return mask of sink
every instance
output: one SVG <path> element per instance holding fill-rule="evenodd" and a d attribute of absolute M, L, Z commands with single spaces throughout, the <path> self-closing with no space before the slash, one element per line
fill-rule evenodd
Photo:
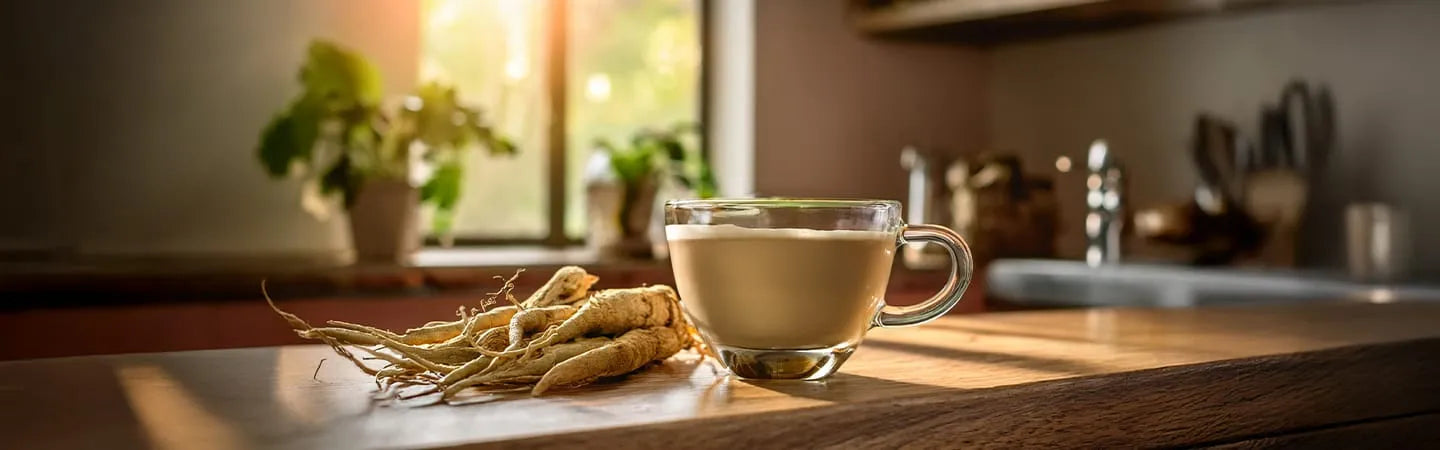
<path fill-rule="evenodd" d="M 1413 285 L 1388 285 L 1359 283 L 1311 272 L 1254 270 L 1227 268 L 1202 268 L 1154 264 L 1119 264 L 1093 268 L 1079 261 L 1022 259 L 992 261 L 988 271 L 987 295 L 1009 304 L 1030 307 L 1084 307 L 1117 306 L 1175 308 L 1217 305 L 1273 304 L 1315 301 L 1346 301 L 1380 303 L 1403 301 L 1440 301 L 1440 287 Z"/>

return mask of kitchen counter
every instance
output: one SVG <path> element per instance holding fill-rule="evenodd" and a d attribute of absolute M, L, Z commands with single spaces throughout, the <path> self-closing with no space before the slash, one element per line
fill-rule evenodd
<path fill-rule="evenodd" d="M 1160 310 L 1105 309 L 1021 312 L 947 317 L 919 328 L 875 330 L 839 374 L 826 382 L 741 382 L 692 354 L 683 354 L 625 380 L 533 398 L 524 393 L 466 406 L 412 407 L 371 402 L 372 381 L 319 346 L 299 346 L 48 359 L 0 363 L 0 436 L 16 448 L 164 448 L 587 447 L 717 448 L 842 446 L 1021 447 L 1025 446 L 1110 447 L 1204 445 L 1257 446 L 1294 444 L 1361 445 L 1372 448 L 1437 440 L 1440 431 L 1440 304 L 1324 304 Z M 6 345 L 46 345 L 38 339 Z"/>
<path fill-rule="evenodd" d="M 1022 308 L 1097 307 L 1146 307 L 1179 308 L 1207 306 L 1301 303 L 1322 299 L 1377 303 L 1424 301 L 1440 301 L 1440 287 L 1417 283 L 1366 283 L 1353 280 L 1340 274 L 1309 270 L 1220 267 L 1201 267 L 1138 263 L 1108 264 L 1093 268 L 1081 261 L 1026 259 L 1003 259 L 991 262 L 986 273 L 988 294 L 998 305 Z"/>

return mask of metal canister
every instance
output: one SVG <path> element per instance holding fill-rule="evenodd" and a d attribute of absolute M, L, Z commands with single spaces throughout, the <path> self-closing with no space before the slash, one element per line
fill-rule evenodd
<path fill-rule="evenodd" d="M 1408 215 L 1402 210 L 1391 205 L 1380 203 L 1355 203 L 1347 206 L 1345 210 L 1345 225 L 1347 248 L 1348 271 L 1354 279 L 1370 282 L 1388 282 L 1402 280 L 1407 275 L 1409 254 Z"/>

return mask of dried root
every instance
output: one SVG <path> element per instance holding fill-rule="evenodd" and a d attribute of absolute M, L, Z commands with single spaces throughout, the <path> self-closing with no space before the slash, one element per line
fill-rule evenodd
<path fill-rule="evenodd" d="M 568 305 L 557 305 L 548 307 L 532 308 L 516 314 L 512 319 L 508 327 L 508 340 L 510 344 L 506 350 L 513 350 L 521 344 L 525 336 L 533 332 L 543 330 L 553 323 L 558 323 L 573 316 L 578 308 Z"/>
<path fill-rule="evenodd" d="M 672 322 L 682 320 L 676 293 L 668 286 L 657 285 L 648 287 L 602 291 L 580 308 L 574 316 L 529 344 L 525 350 L 531 350 L 589 335 L 606 335 L 617 336 L 633 329 L 670 326 Z M 507 354 L 512 354 L 518 350 L 507 349 Z"/>
<path fill-rule="evenodd" d="M 507 329 L 500 327 L 496 327 L 488 330 L 478 336 L 472 343 L 474 347 L 483 352 L 490 351 L 498 352 L 508 347 L 510 341 L 507 334 Z"/>
<path fill-rule="evenodd" d="M 320 340 L 327 338 L 343 342 L 350 345 L 379 345 L 384 338 L 373 334 L 344 328 L 334 327 L 326 327 L 324 328 L 313 328 L 297 332 L 302 338 Z"/>
<path fill-rule="evenodd" d="M 293 314 L 280 310 L 268 293 L 265 280 L 262 280 L 261 285 L 262 294 L 273 311 L 282 317 L 292 328 L 298 332 L 313 329 L 308 323 Z M 324 336 L 317 338 L 331 347 L 336 353 L 350 361 L 357 367 L 365 373 L 371 375 L 375 375 L 378 371 L 369 367 L 362 362 L 344 347 L 340 340 Z"/>
<path fill-rule="evenodd" d="M 535 308 L 566 304 L 572 304 L 584 298 L 590 287 L 598 281 L 598 277 L 589 274 L 582 268 L 575 266 L 567 266 L 559 268 L 551 279 L 523 303 L 524 308 Z"/>
<path fill-rule="evenodd" d="M 561 362 L 544 374 L 532 391 L 534 395 L 540 395 L 552 387 L 559 386 L 587 384 L 599 378 L 622 375 L 640 368 L 652 362 L 670 357 L 688 345 L 688 336 L 672 327 L 655 327 L 630 330 L 609 344 L 589 351 Z"/>
<path fill-rule="evenodd" d="M 493 309 L 469 319 L 442 323 L 438 325 L 416 328 L 408 330 L 396 340 L 411 345 L 442 343 L 461 334 L 468 326 L 473 329 L 486 329 L 505 324 L 520 310 L 512 305 Z"/>
<path fill-rule="evenodd" d="M 437 400 L 447 400 L 468 389 L 496 392 L 524 388 L 537 395 L 557 387 L 587 384 L 600 378 L 624 375 L 698 344 L 692 328 L 681 313 L 676 293 L 667 286 L 657 286 L 589 292 L 598 279 L 578 267 L 569 266 L 559 269 L 547 283 L 521 303 L 513 295 L 515 276 L 505 280 L 501 289 L 487 295 L 482 306 L 505 300 L 511 304 L 482 312 L 459 308 L 457 321 L 434 321 L 399 333 L 360 324 L 332 321 L 325 327 L 313 327 L 299 317 L 279 309 L 266 295 L 271 307 L 301 336 L 326 343 L 375 379 L 378 395 L 390 398 L 410 398 L 439 393 Z M 353 347 L 386 365 L 379 369 L 370 368 L 349 350 Z"/>
<path fill-rule="evenodd" d="M 527 358 L 522 358 L 505 365 L 502 369 L 475 375 L 455 382 L 445 387 L 445 397 L 449 397 L 470 386 L 511 382 L 517 377 L 544 376 L 551 368 L 567 360 L 610 343 L 611 339 L 602 337 L 583 339 L 554 346 Z"/>

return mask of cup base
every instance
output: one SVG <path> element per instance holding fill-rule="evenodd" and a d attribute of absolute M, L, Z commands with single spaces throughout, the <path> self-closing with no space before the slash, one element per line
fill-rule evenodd
<path fill-rule="evenodd" d="M 723 365 L 733 374 L 743 379 L 784 380 L 817 380 L 825 378 L 837 371 L 854 351 L 854 345 L 848 343 L 828 348 L 796 350 L 774 349 L 753 349 L 721 345 L 713 345 Z"/>

